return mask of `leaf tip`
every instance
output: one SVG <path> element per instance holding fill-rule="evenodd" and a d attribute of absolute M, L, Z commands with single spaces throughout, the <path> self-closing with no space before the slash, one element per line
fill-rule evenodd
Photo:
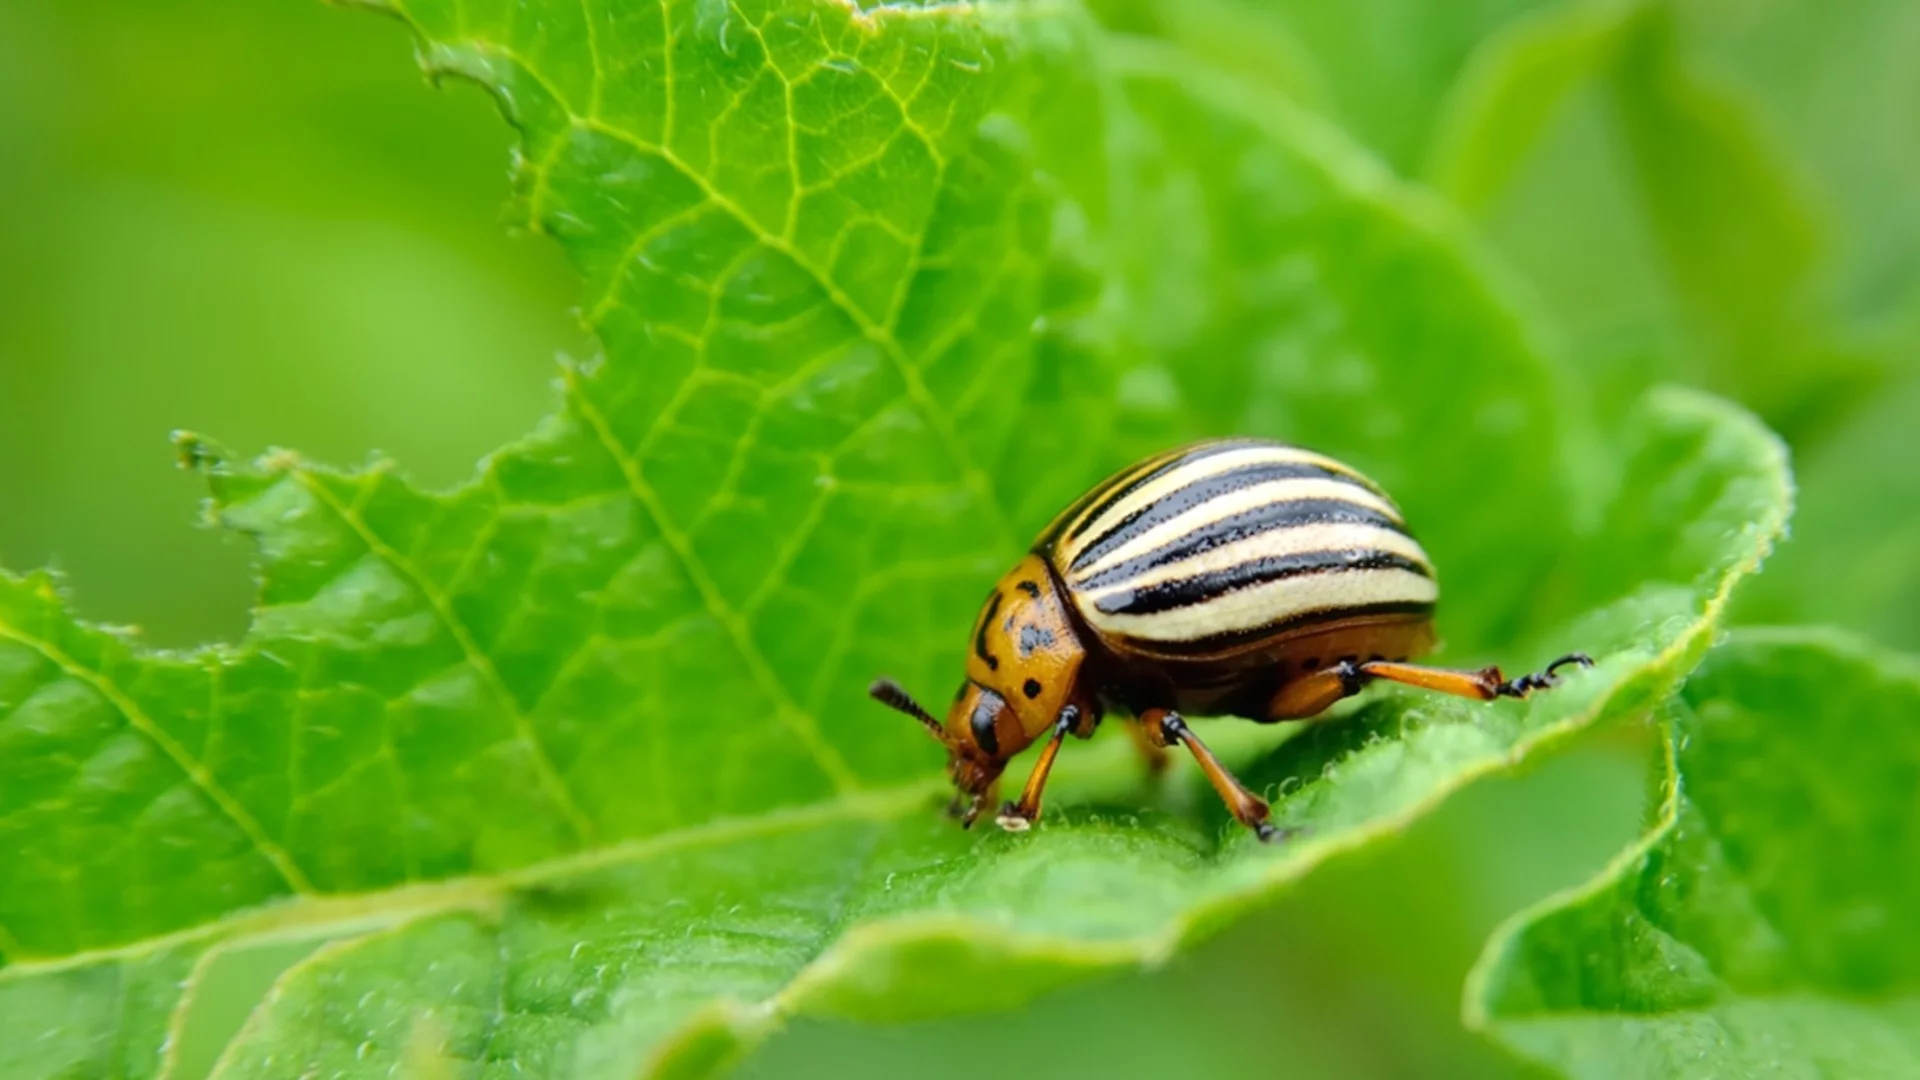
<path fill-rule="evenodd" d="M 228 455 L 221 447 L 197 433 L 184 430 L 174 430 L 169 436 L 176 455 L 176 461 L 179 468 L 206 474 L 222 468 Z"/>

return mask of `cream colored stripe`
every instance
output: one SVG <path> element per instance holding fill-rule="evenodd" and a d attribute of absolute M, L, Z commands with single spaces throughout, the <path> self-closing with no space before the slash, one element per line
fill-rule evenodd
<path fill-rule="evenodd" d="M 1308 612 L 1381 603 L 1407 602 L 1430 603 L 1437 599 L 1437 586 L 1431 579 L 1400 569 L 1337 571 L 1283 579 L 1219 596 L 1201 604 L 1147 615 L 1106 615 L 1095 610 L 1090 602 L 1082 602 L 1082 614 L 1099 631 L 1147 641 L 1182 642 L 1274 624 Z"/>
<path fill-rule="evenodd" d="M 1068 534 L 1075 533 L 1094 511 L 1100 500 L 1100 495 L 1109 490 L 1124 486 L 1138 476 L 1143 475 L 1158 467 L 1175 454 L 1163 453 L 1143 460 L 1111 476 L 1101 483 L 1097 489 L 1083 497 L 1085 503 L 1076 510 L 1062 511 L 1063 519 L 1050 524 L 1045 533 L 1064 539 Z M 1067 550 L 1062 546 L 1059 551 Z"/>
<path fill-rule="evenodd" d="M 1061 566 L 1068 565 L 1092 541 L 1129 515 L 1173 491 L 1199 480 L 1241 467 L 1263 464 L 1306 463 L 1358 477 L 1350 468 L 1325 456 L 1294 447 L 1256 445 L 1222 452 L 1176 468 L 1143 485 L 1089 522 L 1070 546 L 1063 545 L 1059 554 Z"/>
<path fill-rule="evenodd" d="M 1384 551 L 1409 558 L 1432 570 L 1430 562 L 1420 545 L 1407 535 L 1376 526 L 1345 523 L 1324 523 L 1258 534 L 1148 571 L 1086 593 L 1089 602 L 1120 592 L 1148 588 L 1160 584 L 1225 570 L 1236 565 L 1265 558 L 1289 556 L 1311 552 L 1369 549 Z"/>
<path fill-rule="evenodd" d="M 1103 556 L 1084 571 L 1073 574 L 1075 581 L 1084 581 L 1103 570 L 1155 549 L 1212 522 L 1268 504 L 1305 499 L 1329 499 L 1348 502 L 1377 511 L 1396 521 L 1402 520 L 1392 504 L 1366 490 L 1344 482 L 1320 478 L 1294 478 L 1258 484 L 1208 500 L 1153 528 Z"/>

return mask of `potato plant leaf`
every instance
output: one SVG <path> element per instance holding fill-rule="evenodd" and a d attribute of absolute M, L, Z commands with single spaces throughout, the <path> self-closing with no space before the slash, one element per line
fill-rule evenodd
<path fill-rule="evenodd" d="M 1593 882 L 1518 916 L 1493 939 L 1468 985 L 1467 1021 L 1524 1056 L 1568 1076 L 1906 1077 L 1920 1071 L 1920 956 L 1906 931 L 1920 915 L 1920 887 L 1911 868 L 1920 852 L 1920 725 L 1920 664 L 1834 632 L 1800 629 L 1744 631 L 1709 657 L 1679 695 L 1667 724 L 1660 815 L 1648 836 Z"/>
<path fill-rule="evenodd" d="M 280 451 L 243 464 L 202 438 L 182 436 L 182 460 L 208 478 L 211 518 L 256 540 L 262 589 L 252 629 L 240 642 L 173 654 L 75 619 L 51 575 L 0 576 L 0 1015 L 41 1038 L 0 1041 L 0 1076 L 573 1075 L 705 1075 L 796 1012 L 888 1019 L 1009 1005 L 1097 970 L 1158 960 L 1336 853 L 1397 829 L 1453 790 L 1605 717 L 1645 708 L 1692 666 L 1736 580 L 1753 569 L 1785 522 L 1789 486 L 1780 445 L 1738 409 L 1682 391 L 1652 393 L 1623 429 L 1598 438 L 1578 395 L 1444 214 L 1285 102 L 1194 70 L 1176 50 L 1101 30 L 1070 4 L 857 8 L 838 2 L 412 2 L 401 9 L 433 71 L 482 81 L 521 132 L 520 209 L 577 267 L 600 355 L 564 365 L 558 411 L 454 491 L 422 492 L 385 461 L 343 473 Z M 1177 440 L 1233 431 L 1286 436 L 1353 460 L 1393 490 L 1443 570 L 1450 658 L 1522 666 L 1582 646 L 1602 663 L 1550 695 L 1486 706 L 1383 691 L 1347 722 L 1290 742 L 1214 727 L 1303 838 L 1266 848 L 1223 819 L 1183 766 L 1165 804 L 1141 787 L 1124 739 L 1069 749 L 1043 825 L 1025 837 L 960 832 L 938 816 L 938 753 L 911 724 L 863 699 L 868 678 L 889 672 L 930 698 L 951 685 L 976 602 L 1056 508 L 1117 464 Z M 201 995 L 256 980 L 251 1010 L 223 1022 Z"/>

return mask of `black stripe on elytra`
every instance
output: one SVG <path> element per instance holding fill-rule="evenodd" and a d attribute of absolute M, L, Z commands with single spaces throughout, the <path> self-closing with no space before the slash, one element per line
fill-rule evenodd
<path fill-rule="evenodd" d="M 1349 484 L 1370 491 L 1367 485 L 1353 476 L 1309 462 L 1269 462 L 1248 465 L 1198 479 L 1169 493 L 1160 499 L 1134 510 L 1092 541 L 1072 560 L 1069 570 L 1077 572 L 1149 530 L 1206 502 L 1256 484 L 1292 479 L 1322 479 Z"/>
<path fill-rule="evenodd" d="M 976 633 L 974 646 L 976 654 L 992 670 L 998 670 L 999 660 L 988 652 L 986 639 L 1002 600 L 1002 595 L 996 590 L 992 595 L 981 617 Z"/>
<path fill-rule="evenodd" d="M 1217 440 L 1178 452 L 1150 467 L 1140 469 L 1132 475 L 1122 473 L 1109 487 L 1097 488 L 1082 500 L 1088 507 L 1078 518 L 1078 523 L 1061 538 L 1065 541 L 1077 539 L 1087 527 L 1104 515 L 1122 499 L 1146 483 L 1171 471 L 1215 455 L 1232 450 L 1274 445 L 1255 440 Z"/>
<path fill-rule="evenodd" d="M 1283 579 L 1333 572 L 1390 569 L 1404 570 L 1428 578 L 1431 572 L 1417 561 L 1392 552 L 1363 548 L 1308 552 L 1252 559 L 1218 570 L 1135 589 L 1122 590 L 1096 600 L 1096 609 L 1107 615 L 1148 615 L 1203 603 L 1227 593 Z"/>
<path fill-rule="evenodd" d="M 1149 570 L 1174 564 L 1226 544 L 1269 532 L 1320 524 L 1345 524 L 1373 526 L 1407 536 L 1406 528 L 1393 518 L 1369 507 L 1337 499 L 1301 499 L 1271 502 L 1211 521 L 1179 536 L 1157 548 L 1117 564 L 1075 584 L 1079 589 L 1090 590 L 1116 585 Z"/>
<path fill-rule="evenodd" d="M 1122 636 L 1121 640 L 1141 651 L 1168 658 L 1199 657 L 1228 653 L 1275 637 L 1320 625 L 1361 618 L 1395 616 L 1430 618 L 1435 608 L 1433 602 L 1413 601 L 1384 601 L 1375 603 L 1341 605 L 1298 613 L 1272 623 L 1189 640 L 1167 641 Z"/>

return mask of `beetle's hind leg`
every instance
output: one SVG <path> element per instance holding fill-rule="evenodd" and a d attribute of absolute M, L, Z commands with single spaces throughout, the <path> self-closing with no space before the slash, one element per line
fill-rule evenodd
<path fill-rule="evenodd" d="M 1315 716 L 1342 698 L 1353 695 L 1374 679 L 1384 679 L 1421 688 L 1486 701 L 1501 697 L 1525 698 L 1532 692 L 1559 684 L 1559 670 L 1568 666 L 1592 667 L 1594 662 L 1583 653 L 1571 653 L 1556 660 L 1540 672 L 1530 673 L 1508 681 L 1496 665 L 1473 671 L 1439 668 L 1400 662 L 1344 660 L 1284 684 L 1269 701 L 1267 716 L 1269 720 L 1300 719 Z"/>

